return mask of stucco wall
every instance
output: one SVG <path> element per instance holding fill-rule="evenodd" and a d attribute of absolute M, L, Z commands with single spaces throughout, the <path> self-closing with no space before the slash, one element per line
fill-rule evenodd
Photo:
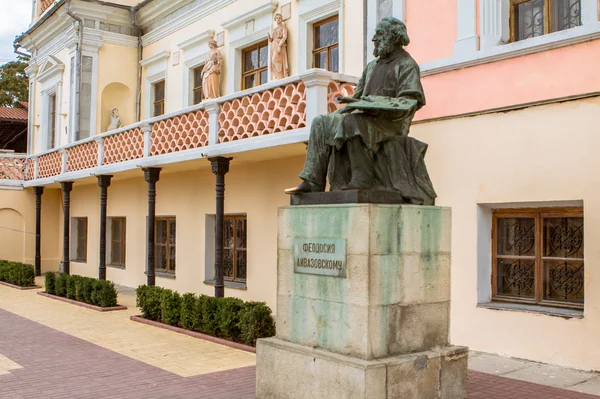
<path fill-rule="evenodd" d="M 412 135 L 430 144 L 426 160 L 429 171 L 439 196 L 437 205 L 452 207 L 452 307 L 451 340 L 453 344 L 468 345 L 471 349 L 584 369 L 600 370 L 600 361 L 592 348 L 597 346 L 597 332 L 600 327 L 600 293 L 596 286 L 600 278 L 600 248 L 594 244 L 600 235 L 600 198 L 597 149 L 600 145 L 600 138 L 595 132 L 600 121 L 600 97 L 590 99 L 537 107 L 519 111 L 420 124 L 413 127 Z M 583 201 L 585 224 L 585 307 L 583 319 L 568 319 L 531 313 L 491 310 L 477 307 L 479 291 L 489 288 L 491 277 L 478 276 L 478 272 L 491 266 L 491 254 L 480 244 L 490 240 L 490 229 L 482 218 L 492 218 L 484 211 L 495 206 L 529 202 L 533 205 L 552 206 L 564 203 L 560 201 Z"/>

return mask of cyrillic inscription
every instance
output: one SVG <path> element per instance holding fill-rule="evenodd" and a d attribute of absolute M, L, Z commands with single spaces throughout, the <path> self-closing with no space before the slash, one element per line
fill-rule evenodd
<path fill-rule="evenodd" d="M 294 267 L 295 273 L 320 275 L 345 278 L 347 273 L 346 262 L 346 243 L 345 239 L 322 238 L 296 238 L 294 248 Z"/>

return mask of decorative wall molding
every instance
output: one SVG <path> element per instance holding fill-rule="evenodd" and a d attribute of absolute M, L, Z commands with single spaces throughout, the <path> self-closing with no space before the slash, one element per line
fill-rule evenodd
<path fill-rule="evenodd" d="M 312 53 L 313 31 L 312 29 L 313 23 L 336 14 L 340 15 L 339 22 L 339 46 L 340 72 L 343 72 L 344 64 L 343 59 L 345 42 L 343 33 L 344 25 L 341 4 L 341 0 L 334 0 L 324 4 L 319 0 L 299 0 L 298 7 L 298 61 L 299 73 L 302 73 L 312 68 Z"/>
<path fill-rule="evenodd" d="M 209 29 L 193 37 L 178 44 L 177 46 L 184 51 L 187 51 L 192 48 L 197 47 L 208 42 L 208 41 L 214 37 L 215 30 Z"/>
<path fill-rule="evenodd" d="M 271 15 L 273 11 L 277 8 L 278 4 L 278 0 L 271 0 L 243 14 L 222 23 L 221 26 L 225 29 L 229 30 L 234 27 L 236 27 L 250 20 L 259 18 L 265 16 L 266 14 Z"/>
<path fill-rule="evenodd" d="M 43 83 L 58 74 L 61 75 L 65 68 L 65 65 L 58 59 L 50 54 L 45 62 L 41 68 L 39 68 L 39 73 L 37 76 L 37 81 Z"/>
<path fill-rule="evenodd" d="M 457 0 L 457 38 L 454 44 L 454 55 L 468 54 L 479 49 L 479 37 L 477 36 L 476 25 L 476 0 Z"/>
<path fill-rule="evenodd" d="M 156 63 L 158 63 L 162 61 L 167 61 L 170 56 L 171 52 L 167 50 L 164 50 L 154 55 L 144 59 L 140 61 L 140 65 L 144 67 L 148 67 Z"/>

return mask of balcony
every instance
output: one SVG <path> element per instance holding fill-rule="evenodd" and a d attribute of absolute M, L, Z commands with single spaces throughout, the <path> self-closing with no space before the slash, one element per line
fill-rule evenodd
<path fill-rule="evenodd" d="M 340 106 L 333 101 L 338 95 L 349 96 L 354 93 L 357 78 L 315 69 L 303 74 L 272 82 L 258 87 L 204 102 L 177 112 L 150 119 L 90 138 L 30 156 L 0 155 L 0 186 L 18 186 L 25 187 L 49 185 L 57 181 L 77 180 L 95 174 L 115 173 L 142 167 L 159 166 L 215 156 L 221 156 L 308 141 L 310 122 L 318 115 L 333 112 Z"/>

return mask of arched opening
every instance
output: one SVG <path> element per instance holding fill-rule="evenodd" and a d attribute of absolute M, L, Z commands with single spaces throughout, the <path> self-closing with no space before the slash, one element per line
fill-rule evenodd
<path fill-rule="evenodd" d="M 135 109 L 133 92 L 125 85 L 121 83 L 111 83 L 106 86 L 102 92 L 101 115 L 101 131 L 102 133 L 106 132 L 111 122 L 110 111 L 113 108 L 117 108 L 123 126 L 131 124 L 135 122 Z"/>
<path fill-rule="evenodd" d="M 23 216 L 18 212 L 13 209 L 8 208 L 0 209 L 0 259 L 19 262 L 24 262 L 25 224 Z"/>

